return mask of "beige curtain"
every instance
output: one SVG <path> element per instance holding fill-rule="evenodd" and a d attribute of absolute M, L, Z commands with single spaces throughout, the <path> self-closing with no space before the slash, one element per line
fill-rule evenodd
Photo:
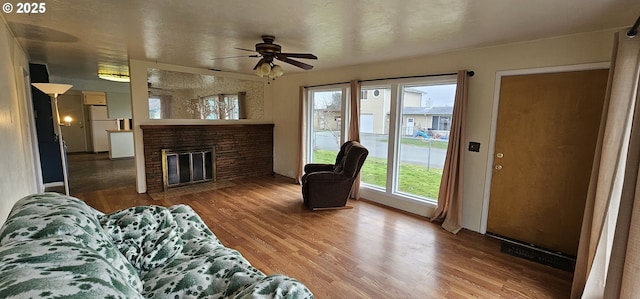
<path fill-rule="evenodd" d="M 457 77 L 457 85 L 449 141 L 439 192 L 438 200 L 438 204 L 431 221 L 435 221 L 442 222 L 442 227 L 453 234 L 457 234 L 461 229 L 463 190 L 464 151 L 466 114 L 468 87 L 468 78 L 466 69 L 458 72 Z"/>
<path fill-rule="evenodd" d="M 306 89 L 302 85 L 299 89 L 299 116 L 298 149 L 297 153 L 298 157 L 297 174 L 296 179 L 297 183 L 302 184 L 302 178 L 304 170 L 305 161 L 306 153 L 306 146 L 305 146 L 307 138 L 306 133 L 307 127 L 307 108 L 308 102 Z"/>
<path fill-rule="evenodd" d="M 360 103 L 361 83 L 353 79 L 350 83 L 350 97 L 349 111 L 350 115 L 349 120 L 348 140 L 352 141 L 356 141 L 360 142 L 360 128 L 359 124 L 360 118 Z M 360 179 L 360 174 L 358 174 L 353 186 L 351 193 L 351 197 L 355 199 L 359 199 Z"/>
<path fill-rule="evenodd" d="M 245 119 L 247 118 L 246 113 L 246 100 L 247 102 L 246 96 L 246 92 L 244 91 L 240 92 L 238 92 L 238 96 L 237 94 L 238 100 L 238 119 Z"/>
<path fill-rule="evenodd" d="M 172 98 L 169 96 L 164 95 L 160 97 L 161 105 L 161 118 L 164 119 L 169 119 L 173 116 L 171 114 L 172 106 Z"/>
<path fill-rule="evenodd" d="M 640 64 L 640 37 L 628 38 L 624 30 L 615 34 L 607 97 L 605 101 L 589 190 L 587 197 L 573 284 L 571 298 L 637 298 L 640 293 L 640 226 L 640 183 L 637 178 L 640 165 L 640 113 L 638 103 Z"/>

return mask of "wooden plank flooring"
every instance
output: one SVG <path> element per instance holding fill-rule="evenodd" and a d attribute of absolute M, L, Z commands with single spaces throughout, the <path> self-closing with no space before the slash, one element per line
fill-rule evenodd
<path fill-rule="evenodd" d="M 91 169 L 80 156 L 70 155 L 70 165 L 72 193 L 98 210 L 109 212 L 133 206 L 150 204 L 166 206 L 177 204 L 188 204 L 197 212 L 226 246 L 239 250 L 253 265 L 267 274 L 281 273 L 292 276 L 306 284 L 318 298 L 568 298 L 573 274 L 511 256 L 499 252 L 499 241 L 464 229 L 457 235 L 452 235 L 426 219 L 376 205 L 366 201 L 349 201 L 353 209 L 317 211 L 303 209 L 300 188 L 288 178 L 267 176 L 234 181 L 235 186 L 155 201 L 146 194 L 137 194 L 131 176 L 126 183 L 111 182 L 112 188 L 89 188 L 90 182 L 82 182 L 82 178 L 93 177 L 83 172 L 99 173 L 113 180 L 108 172 Z"/>

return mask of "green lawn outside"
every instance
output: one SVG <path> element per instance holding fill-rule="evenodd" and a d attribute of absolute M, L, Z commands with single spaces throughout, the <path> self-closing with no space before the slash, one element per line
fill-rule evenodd
<path fill-rule="evenodd" d="M 400 163 L 399 176 L 400 182 L 399 187 L 399 191 L 421 197 L 437 200 L 442 173 L 442 169 L 436 169 L 432 168 L 428 170 L 423 166 L 407 163 Z M 382 187 L 386 187 L 387 159 L 368 157 L 362 169 L 361 174 L 362 182 L 372 185 Z M 338 151 L 320 150 L 314 150 L 314 163 L 327 163 L 331 164 L 335 163 L 335 158 Z"/>

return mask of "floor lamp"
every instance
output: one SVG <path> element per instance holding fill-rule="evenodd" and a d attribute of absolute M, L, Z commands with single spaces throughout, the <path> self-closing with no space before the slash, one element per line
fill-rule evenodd
<path fill-rule="evenodd" d="M 63 94 L 70 89 L 73 85 L 66 84 L 44 83 L 32 83 L 33 86 L 52 97 L 53 101 L 53 105 L 56 118 L 55 124 L 56 132 L 58 140 L 61 159 L 62 165 L 65 194 L 69 196 L 69 188 L 67 168 L 66 154 L 64 148 L 64 143 L 62 135 L 61 127 L 61 123 L 57 99 L 59 95 Z"/>

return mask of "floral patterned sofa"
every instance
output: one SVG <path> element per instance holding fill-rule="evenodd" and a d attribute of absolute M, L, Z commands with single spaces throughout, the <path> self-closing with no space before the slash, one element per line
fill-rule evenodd
<path fill-rule="evenodd" d="M 78 199 L 54 193 L 44 193 L 23 198 L 16 203 L 0 232 L 0 298 L 245 298 L 313 298 L 313 294 L 300 281 L 281 275 L 266 275 L 250 265 L 238 251 L 223 246 L 195 212 L 185 204 L 167 208 L 156 206 L 141 206 L 106 214 L 93 209 Z"/>

